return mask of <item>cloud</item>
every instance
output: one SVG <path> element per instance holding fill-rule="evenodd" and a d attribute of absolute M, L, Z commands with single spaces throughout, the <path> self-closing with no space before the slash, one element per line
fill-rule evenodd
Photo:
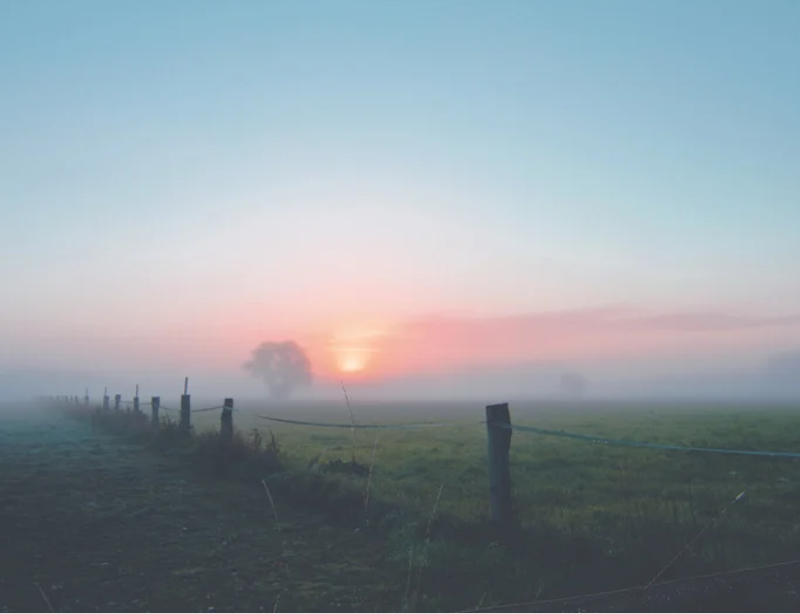
<path fill-rule="evenodd" d="M 439 314 L 407 320 L 381 340 L 375 359 L 384 373 L 432 371 L 443 372 L 478 364 L 508 364 L 532 360 L 562 360 L 667 353 L 729 350 L 738 346 L 751 348 L 759 343 L 772 343 L 790 333 L 800 335 L 800 316 L 765 317 L 719 311 L 651 311 L 621 307 L 540 312 L 508 316 L 473 316 L 461 314 Z"/>
<path fill-rule="evenodd" d="M 695 332 L 740 331 L 759 328 L 794 326 L 800 325 L 800 315 L 794 315 L 779 317 L 758 317 L 712 312 L 682 312 L 651 315 L 628 319 L 628 322 L 632 327 L 653 330 L 690 333 Z"/>
<path fill-rule="evenodd" d="M 434 331 L 438 334 L 471 332 L 473 334 L 510 336 L 570 332 L 593 333 L 619 333 L 631 331 L 676 332 L 691 333 L 695 332 L 742 331 L 759 328 L 795 326 L 800 325 L 800 315 L 793 315 L 777 317 L 762 317 L 716 312 L 650 312 L 625 308 L 598 308 L 593 309 L 539 312 L 510 316 L 431 316 L 410 321 L 404 328 L 404 333 L 424 336 Z"/>

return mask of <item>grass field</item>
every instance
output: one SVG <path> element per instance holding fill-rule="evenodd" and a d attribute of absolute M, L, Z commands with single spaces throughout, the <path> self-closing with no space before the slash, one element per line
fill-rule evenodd
<path fill-rule="evenodd" d="M 189 446 L 152 444 L 152 438 L 126 443 L 125 430 L 110 429 L 120 435 L 94 434 L 91 425 L 44 421 L 47 431 L 11 429 L 5 437 L 2 479 L 18 524 L 5 526 L 18 562 L 13 577 L 0 576 L 0 588 L 30 586 L 10 612 L 44 607 L 35 585 L 66 587 L 48 595 L 55 611 L 210 611 L 384 611 L 464 611 L 535 600 L 507 611 L 798 611 L 797 566 L 667 584 L 661 582 L 800 559 L 800 463 L 794 460 L 615 447 L 516 432 L 511 439 L 512 482 L 519 525 L 500 531 L 489 522 L 484 407 L 467 403 L 375 404 L 354 399 L 351 410 L 357 423 L 454 421 L 446 427 L 416 430 L 358 430 L 334 429 L 268 422 L 258 415 L 348 424 L 351 416 L 346 404 L 292 404 L 278 407 L 237 401 L 234 425 L 252 443 L 253 428 L 267 444 L 275 434 L 279 462 L 224 476 L 200 454 L 215 440 L 202 434 L 219 426 L 219 411 L 191 414 L 197 436 Z M 511 404 L 513 422 L 609 437 L 708 447 L 800 451 L 800 411 L 791 407 L 538 406 Z M 646 585 L 663 571 L 652 589 L 577 601 L 551 601 L 588 593 Z M 51 441 L 30 455 L 25 441 L 43 437 Z M 216 404 L 215 400 L 192 399 L 195 409 Z M 91 570 L 104 561 L 118 570 Z"/>
<path fill-rule="evenodd" d="M 494 556 L 484 551 L 485 561 L 453 539 L 443 539 L 426 565 L 447 570 L 448 561 L 469 559 L 476 572 L 472 582 L 458 587 L 459 606 L 551 597 L 647 584 L 710 522 L 702 536 L 660 576 L 662 580 L 791 560 L 800 554 L 800 464 L 797 460 L 605 446 L 561 438 L 516 432 L 512 438 L 511 460 L 515 507 L 533 551 Z M 356 430 L 354 447 L 351 430 L 290 425 L 262 420 L 258 413 L 300 420 L 349 423 L 349 413 L 343 401 L 340 406 L 302 405 L 258 409 L 258 405 L 244 403 L 234 418 L 242 431 L 271 429 L 278 437 L 290 470 L 302 472 L 327 460 L 355 460 L 373 469 L 370 477 L 328 473 L 325 478 L 362 493 L 369 483 L 370 497 L 424 520 L 436 506 L 440 519 L 449 519 L 460 526 L 481 525 L 489 515 L 485 425 L 480 424 L 484 408 L 466 403 L 400 405 L 353 405 L 355 420 L 361 423 L 399 423 L 410 421 L 456 421 L 452 426 L 418 430 Z M 668 407 L 630 405 L 621 409 L 600 405 L 545 407 L 512 405 L 513 422 L 609 437 L 660 443 L 749 450 L 800 451 L 800 407 L 695 406 Z M 196 429 L 214 428 L 217 414 L 194 414 Z M 508 567 L 509 580 L 498 584 L 495 566 Z M 442 602 L 454 606 L 451 594 Z M 743 491 L 744 499 L 731 503 Z"/>

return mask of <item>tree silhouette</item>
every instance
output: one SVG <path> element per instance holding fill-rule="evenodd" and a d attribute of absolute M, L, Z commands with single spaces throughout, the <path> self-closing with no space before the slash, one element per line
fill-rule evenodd
<path fill-rule="evenodd" d="M 271 397 L 278 399 L 288 398 L 296 389 L 308 387 L 312 384 L 313 380 L 310 361 L 305 352 L 295 341 L 289 340 L 281 342 L 263 342 L 253 351 L 250 359 L 242 367 L 253 376 L 263 380 L 269 390 Z"/>

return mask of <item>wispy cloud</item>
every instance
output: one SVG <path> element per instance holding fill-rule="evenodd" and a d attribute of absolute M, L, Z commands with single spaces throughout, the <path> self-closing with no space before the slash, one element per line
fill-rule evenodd
<path fill-rule="evenodd" d="M 377 361 L 385 372 L 435 370 L 447 370 L 473 364 L 506 364 L 526 360 L 554 360 L 588 357 L 619 356 L 642 353 L 723 349 L 788 333 L 800 335 L 800 315 L 766 316 L 708 311 L 657 312 L 625 307 L 529 313 L 510 316 L 480 316 L 437 314 L 412 319 L 398 326 L 393 333 L 379 340 Z"/>
<path fill-rule="evenodd" d="M 776 317 L 759 317 L 713 312 L 684 312 L 680 313 L 664 313 L 627 319 L 628 324 L 634 328 L 688 333 L 697 332 L 703 333 L 712 332 L 741 331 L 758 328 L 770 328 L 800 326 L 800 315 L 792 315 Z"/>

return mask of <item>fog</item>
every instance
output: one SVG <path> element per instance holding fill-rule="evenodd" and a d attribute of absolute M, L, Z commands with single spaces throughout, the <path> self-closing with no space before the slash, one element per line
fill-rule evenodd
<path fill-rule="evenodd" d="M 445 400 L 474 399 L 482 402 L 519 399 L 611 400 L 644 399 L 677 401 L 706 400 L 732 401 L 741 400 L 800 400 L 800 351 L 786 352 L 742 361 L 733 367 L 730 362 L 650 359 L 597 359 L 582 361 L 545 361 L 465 368 L 443 373 L 420 373 L 377 380 L 349 377 L 336 378 L 315 376 L 307 356 L 291 342 L 267 342 L 256 347 L 248 361 L 225 370 L 193 370 L 189 365 L 183 370 L 126 370 L 36 368 L 28 364 L 0 369 L 0 401 L 18 401 L 41 395 L 72 394 L 82 396 L 87 389 L 92 399 L 99 400 L 106 386 L 110 395 L 120 393 L 124 399 L 132 399 L 137 383 L 143 400 L 153 396 L 176 397 L 182 393 L 184 377 L 189 376 L 189 392 L 196 397 L 208 398 L 227 397 L 272 400 L 302 399 L 341 400 L 343 384 L 352 398 L 383 400 Z"/>

